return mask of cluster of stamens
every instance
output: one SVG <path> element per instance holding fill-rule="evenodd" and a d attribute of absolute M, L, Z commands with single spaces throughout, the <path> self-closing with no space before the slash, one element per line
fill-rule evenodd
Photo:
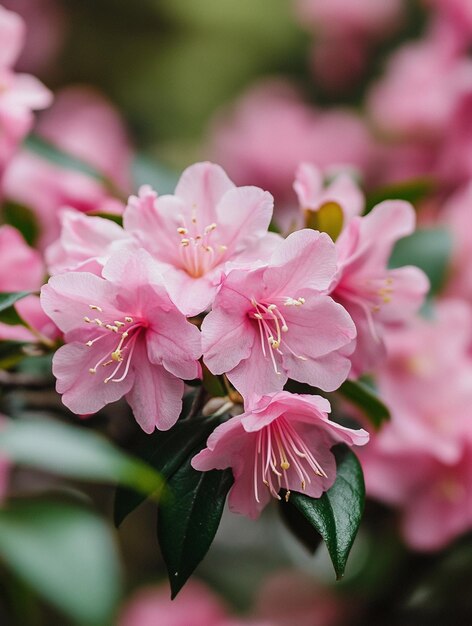
<path fill-rule="evenodd" d="M 283 356 L 281 345 L 296 357 L 302 360 L 307 360 L 303 356 L 295 354 L 288 345 L 283 336 L 289 329 L 285 318 L 277 304 L 273 302 L 268 304 L 261 303 L 252 297 L 251 302 L 254 308 L 252 315 L 253 319 L 257 320 L 260 334 L 261 345 L 264 357 L 269 355 L 275 372 L 280 375 L 274 354 L 276 351 L 279 355 Z M 302 297 L 295 299 L 291 297 L 278 298 L 283 306 L 297 307 L 302 306 L 306 300 Z"/>
<path fill-rule="evenodd" d="M 227 249 L 226 245 L 215 243 L 213 234 L 217 227 L 217 223 L 212 223 L 206 226 L 201 230 L 198 226 L 198 220 L 194 213 L 191 219 L 191 224 L 187 225 L 185 218 L 180 216 L 182 226 L 178 227 L 177 231 L 180 236 L 180 258 L 187 273 L 196 278 L 201 277 L 214 267 L 221 259 Z"/>
<path fill-rule="evenodd" d="M 113 382 L 122 382 L 128 374 L 136 341 L 143 326 L 142 322 L 135 321 L 132 317 L 126 316 L 121 320 L 113 320 L 112 323 L 103 321 L 98 317 L 92 318 L 86 316 L 83 318 L 85 323 L 93 325 L 100 329 L 98 336 L 86 342 L 86 346 L 91 347 L 106 337 L 109 337 L 109 333 L 114 333 L 118 335 L 119 339 L 115 349 L 105 354 L 93 367 L 89 369 L 89 374 L 96 374 L 100 366 L 105 368 L 113 364 L 117 364 L 114 370 L 104 379 L 104 383 Z M 103 312 L 102 308 L 96 305 L 90 304 L 89 307 L 91 311 L 95 311 L 99 313 Z M 115 377 L 123 367 L 123 371 L 119 379 Z"/>
<path fill-rule="evenodd" d="M 305 491 L 307 484 L 311 484 L 313 475 L 326 478 L 326 474 L 304 442 L 285 416 L 281 416 L 270 424 L 258 432 L 255 450 L 254 467 L 254 489 L 256 501 L 260 503 L 258 486 L 260 477 L 264 485 L 268 488 L 271 495 L 280 500 L 279 490 L 283 488 L 287 489 L 285 498 L 288 502 L 290 494 L 288 471 L 293 468 L 300 481 L 301 490 Z"/>

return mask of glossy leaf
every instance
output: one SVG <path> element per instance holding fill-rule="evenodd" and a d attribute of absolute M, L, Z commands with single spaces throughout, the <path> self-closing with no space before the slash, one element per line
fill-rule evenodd
<path fill-rule="evenodd" d="M 188 458 L 195 449 L 202 447 L 206 440 L 217 424 L 212 420 L 205 418 L 192 418 L 177 422 L 173 428 L 168 431 L 158 431 L 146 437 L 145 444 L 134 453 L 154 468 L 165 479 L 169 479 Z M 152 491 L 146 493 L 118 487 L 115 499 L 114 518 L 116 526 L 120 525 L 129 514 L 151 495 Z"/>
<path fill-rule="evenodd" d="M 322 537 L 326 545 L 338 579 L 343 576 L 349 554 L 360 524 L 364 508 L 365 490 L 363 475 L 360 464 L 355 455 L 349 450 L 343 447 L 339 447 L 335 450 L 337 463 L 337 475 L 336 480 L 332 487 L 319 498 L 315 499 L 300 493 L 292 492 L 287 505 L 296 507 Z"/>
<path fill-rule="evenodd" d="M 227 494 L 233 483 L 233 476 L 231 470 L 215 470 L 208 472 L 198 472 L 192 468 L 189 460 L 169 479 L 169 497 L 159 506 L 158 521 L 158 538 L 162 553 L 168 572 L 172 598 L 175 597 L 206 554 L 216 534 L 222 515 Z"/>
<path fill-rule="evenodd" d="M 110 623 L 120 596 L 121 577 L 119 561 L 109 528 L 99 517 L 80 506 L 52 501 L 19 501 L 10 504 L 0 510 L 0 558 L 18 577 L 49 603 L 80 624 L 103 626 Z"/>
<path fill-rule="evenodd" d="M 390 420 L 390 413 L 387 407 L 376 394 L 374 390 L 365 383 L 361 381 L 355 381 L 347 380 L 342 384 L 337 393 L 360 409 L 369 420 L 369 421 L 377 430 L 386 421 Z"/>
<path fill-rule="evenodd" d="M 152 468 L 141 461 L 125 454 L 101 436 L 83 428 L 70 426 L 60 422 L 42 418 L 10 420 L 0 432 L 0 450 L 14 463 L 28 467 L 36 468 L 71 478 L 96 482 L 117 483 L 129 486 L 146 494 L 152 491 L 161 490 L 163 486 L 162 478 Z"/>
<path fill-rule="evenodd" d="M 398 241 L 394 248 L 390 261 L 390 267 L 394 268 L 406 265 L 415 265 L 421 268 L 428 276 L 431 286 L 430 292 L 433 296 L 440 291 L 446 279 L 453 245 L 451 234 L 445 229 L 436 228 L 432 229 L 420 229 L 411 235 Z"/>
<path fill-rule="evenodd" d="M 18 292 L 0 292 L 0 322 L 14 325 L 23 323 L 21 319 L 14 308 L 14 303 L 31 294 L 27 291 L 20 291 Z"/>
<path fill-rule="evenodd" d="M 34 246 L 36 244 L 40 231 L 40 227 L 36 215 L 30 208 L 12 201 L 5 201 L 2 207 L 3 221 L 20 231 L 26 241 L 30 246 Z"/>

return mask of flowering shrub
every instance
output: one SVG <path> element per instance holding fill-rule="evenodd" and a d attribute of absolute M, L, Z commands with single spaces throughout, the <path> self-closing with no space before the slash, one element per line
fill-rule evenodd
<path fill-rule="evenodd" d="M 36 626 L 34 610 L 22 612 L 18 597 L 39 598 L 38 619 L 53 624 L 55 616 L 85 626 L 162 624 L 166 626 L 330 626 L 354 624 L 470 623 L 472 612 L 450 590 L 449 568 L 470 575 L 472 515 L 472 340 L 471 223 L 472 17 L 467 0 L 422 0 L 414 10 L 406 1 L 293 0 L 281 25 L 309 41 L 308 66 L 293 79 L 295 58 L 277 68 L 279 76 L 265 76 L 236 95 L 229 93 L 207 103 L 205 125 L 198 121 L 198 147 L 185 123 L 203 103 L 203 94 L 189 87 L 172 101 L 176 84 L 194 85 L 195 76 L 168 81 L 178 65 L 169 49 L 155 68 L 143 33 L 141 67 L 137 61 L 122 92 L 125 73 L 119 62 L 137 46 L 119 45 L 104 6 L 72 8 L 58 0 L 0 5 L 0 572 L 0 622 Z M 214 2 L 211 12 L 165 1 L 166 8 L 119 8 L 117 28 L 150 29 L 155 47 L 154 9 L 164 28 L 201 29 L 212 60 L 218 57 L 214 30 L 231 50 L 231 32 L 254 22 L 229 25 Z M 99 80 L 101 34 L 109 33 L 116 59 Z M 104 22 L 82 56 L 73 52 L 94 14 Z M 68 83 L 93 73 L 116 101 L 112 103 L 98 88 Z M 161 100 L 153 93 L 151 114 L 141 99 L 160 75 Z M 227 83 L 209 77 L 198 72 L 199 87 Z M 348 578 L 340 593 L 328 586 L 334 570 L 335 579 Z M 248 53 L 237 39 L 241 78 Z M 157 512 L 157 541 L 149 531 L 150 515 Z M 195 578 L 202 578 L 224 595 L 225 602 Z M 253 614 L 237 615 L 229 605 L 253 609 Z M 262 57 L 251 73 L 267 74 Z M 167 572 L 168 585 L 148 586 Z M 110 528 L 110 501 L 117 533 Z M 16 67 L 37 72 L 43 82 Z M 444 589 L 456 599 L 441 601 Z M 202 58 L 193 50 L 191 67 Z M 124 584 L 133 597 L 124 601 Z"/>

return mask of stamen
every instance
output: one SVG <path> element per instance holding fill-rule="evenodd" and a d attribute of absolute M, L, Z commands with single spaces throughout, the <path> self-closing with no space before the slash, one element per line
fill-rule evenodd
<path fill-rule="evenodd" d="M 101 307 L 97 306 L 98 305 L 89 304 L 89 308 L 92 310 L 97 310 L 95 311 L 101 312 L 103 311 Z"/>

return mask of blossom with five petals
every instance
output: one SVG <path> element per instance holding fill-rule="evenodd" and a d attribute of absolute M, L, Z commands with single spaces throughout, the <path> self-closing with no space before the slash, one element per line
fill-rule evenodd
<path fill-rule="evenodd" d="M 107 404 L 125 396 L 132 408 L 137 421 L 145 432 L 150 433 L 155 429 L 167 430 L 176 422 L 180 413 L 185 380 L 195 379 L 202 374 L 198 360 L 201 354 L 200 332 L 178 310 L 169 298 L 155 265 L 145 250 L 136 252 L 118 253 L 110 258 L 103 270 L 103 278 L 87 272 L 72 272 L 54 276 L 42 290 L 41 297 L 44 310 L 65 334 L 66 344 L 56 352 L 53 362 L 53 372 L 57 379 L 57 391 L 62 394 L 63 403 L 74 412 L 80 414 L 94 413 Z"/>
<path fill-rule="evenodd" d="M 192 465 L 197 470 L 204 471 L 232 467 L 235 482 L 229 494 L 229 507 L 234 512 L 243 514 L 256 519 L 272 497 L 280 499 L 279 491 L 285 488 L 287 499 L 292 490 L 317 498 L 333 484 L 336 474 L 336 466 L 334 457 L 330 450 L 333 445 L 340 443 L 351 445 L 365 445 L 370 437 L 366 431 L 347 428 L 329 420 L 330 403 L 320 396 L 291 394 L 285 391 L 261 397 L 253 396 L 246 407 L 246 412 L 217 427 L 208 440 L 206 448 L 193 458 Z"/>
<path fill-rule="evenodd" d="M 247 398 L 252 393 L 260 394 L 281 390 L 289 377 L 329 391 L 335 390 L 347 377 L 350 367 L 348 355 L 352 350 L 356 333 L 354 325 L 347 311 L 325 294 L 334 277 L 336 269 L 336 249 L 327 234 L 306 229 L 293 233 L 279 244 L 266 265 L 250 269 L 234 269 L 229 272 L 216 296 L 213 308 L 202 324 L 202 339 L 205 365 L 215 374 L 225 373 L 234 386 Z"/>

